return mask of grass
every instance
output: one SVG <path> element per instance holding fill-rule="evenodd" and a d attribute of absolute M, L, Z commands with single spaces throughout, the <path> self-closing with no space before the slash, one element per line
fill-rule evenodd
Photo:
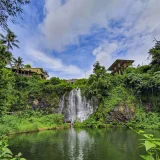
<path fill-rule="evenodd" d="M 24 113 L 12 115 L 5 115 L 0 118 L 0 135 L 7 134 L 14 134 L 18 133 L 31 132 L 44 130 L 64 128 L 68 128 L 69 127 L 68 124 L 62 122 L 64 118 L 63 115 L 59 114 L 41 115 L 43 114 L 39 113 L 33 112 L 35 113 Z"/>

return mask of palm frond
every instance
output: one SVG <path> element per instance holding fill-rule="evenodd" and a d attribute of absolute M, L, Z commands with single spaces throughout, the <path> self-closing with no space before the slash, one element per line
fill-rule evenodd
<path fill-rule="evenodd" d="M 13 43 L 12 44 L 12 45 L 18 48 L 20 48 L 17 44 Z"/>
<path fill-rule="evenodd" d="M 6 44 L 7 41 L 5 40 L 0 40 L 0 44 Z"/>
<path fill-rule="evenodd" d="M 4 35 L 0 33 L 0 37 L 4 39 L 6 37 Z"/>
<path fill-rule="evenodd" d="M 9 42 L 8 47 L 8 48 L 13 50 L 13 48 L 11 44 Z"/>
<path fill-rule="evenodd" d="M 21 43 L 17 40 L 14 40 L 14 42 L 16 42 Z"/>

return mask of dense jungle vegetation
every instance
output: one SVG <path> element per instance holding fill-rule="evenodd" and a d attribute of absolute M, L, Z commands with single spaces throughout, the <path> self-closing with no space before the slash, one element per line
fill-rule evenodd
<path fill-rule="evenodd" d="M 13 20 L 23 12 L 22 6 L 27 4 L 31 1 L 27 0 L 15 1 L 10 2 L 4 1 L 0 2 L 2 7 L 1 9 L 0 16 L 1 20 L 0 27 L 5 30 L 6 35 L 0 34 L 0 118 L 1 124 L 0 128 L 2 133 L 8 133 L 18 131 L 26 131 L 30 131 L 32 127 L 37 129 L 45 127 L 43 121 L 46 122 L 49 118 L 54 119 L 53 126 L 49 125 L 47 127 L 54 127 L 62 124 L 63 115 L 56 114 L 59 103 L 59 99 L 65 94 L 68 94 L 74 88 L 81 88 L 83 94 L 89 99 L 96 97 L 98 101 L 98 110 L 92 115 L 85 122 L 81 123 L 77 121 L 74 126 L 77 127 L 105 127 L 114 124 L 118 125 L 122 122 L 121 119 L 113 119 L 109 122 L 109 112 L 113 110 L 117 105 L 122 111 L 123 106 L 127 106 L 136 115 L 128 121 L 125 121 L 129 126 L 141 128 L 160 128 L 160 120 L 159 116 L 160 110 L 160 41 L 155 40 L 155 46 L 149 50 L 149 56 L 151 60 L 150 64 L 136 67 L 137 68 L 130 67 L 126 69 L 123 75 L 107 73 L 106 69 L 97 62 L 94 65 L 93 72 L 88 79 L 78 79 L 74 84 L 68 83 L 64 80 L 62 80 L 57 77 L 53 77 L 48 80 L 40 79 L 38 75 L 35 74 L 32 78 L 21 76 L 17 74 L 22 68 L 31 68 L 30 64 L 24 64 L 22 57 L 15 58 L 11 51 L 15 48 L 20 48 L 20 44 L 15 34 L 8 27 L 8 21 L 16 22 Z M 36 120 L 38 114 L 40 121 Z M 18 128 L 16 122 L 20 124 Z M 17 70 L 13 72 L 13 68 Z M 26 124 L 26 127 L 22 126 Z M 26 128 L 30 126 L 28 130 Z"/>
<path fill-rule="evenodd" d="M 141 128 L 160 129 L 160 41 L 155 40 L 155 46 L 149 50 L 149 56 L 151 60 L 150 64 L 136 67 L 130 67 L 124 71 L 123 75 L 117 74 L 113 75 L 107 72 L 104 66 L 101 66 L 98 61 L 94 65 L 93 72 L 88 79 L 78 79 L 74 84 L 68 83 L 64 80 L 60 79 L 57 77 L 53 77 L 48 80 L 41 79 L 36 73 L 32 78 L 18 75 L 18 72 L 23 68 L 31 68 L 30 64 L 23 65 L 23 60 L 21 57 L 15 58 L 11 51 L 15 48 L 13 47 L 19 48 L 20 46 L 16 36 L 8 27 L 8 21 L 10 20 L 15 23 L 14 19 L 21 13 L 23 12 L 22 6 L 29 3 L 29 0 L 11 1 L 2 0 L 4 1 L 0 1 L 0 27 L 6 31 L 6 35 L 0 34 L 0 135 L 5 134 L 11 134 L 36 131 L 48 129 L 68 128 L 69 126 L 64 123 L 64 117 L 56 112 L 58 107 L 60 98 L 65 94 L 69 94 L 70 91 L 75 88 L 81 88 L 83 94 L 89 99 L 96 97 L 98 101 L 98 107 L 96 112 L 89 117 L 86 121 L 82 122 L 76 121 L 73 127 L 91 127 L 91 128 L 119 126 L 127 126 L 135 128 Z M 121 119 L 115 119 L 109 120 L 109 113 L 114 110 L 116 106 L 123 109 L 123 106 L 127 106 L 133 112 L 135 116 L 128 121 L 121 121 Z M 10 150 L 9 151 L 6 138 L 0 136 L 0 159 L 24 160 L 19 153 L 15 158 Z M 159 145 L 159 143 L 155 143 L 154 145 Z M 13 72 L 13 68 L 17 70 Z"/>
<path fill-rule="evenodd" d="M 117 74 L 113 75 L 107 72 L 106 69 L 97 62 L 94 64 L 93 75 L 92 73 L 88 79 L 78 79 L 74 84 L 68 83 L 64 80 L 62 80 L 57 77 L 53 77 L 48 80 L 41 79 L 36 73 L 32 78 L 18 75 L 17 72 L 12 71 L 13 67 L 19 70 L 24 67 L 22 58 L 15 59 L 10 51 L 13 46 L 19 47 L 17 44 L 16 35 L 11 31 L 9 29 L 6 36 L 1 35 L 0 56 L 0 104 L 0 115 L 2 116 L 1 121 L 5 121 L 3 116 L 12 116 L 8 114 L 24 114 L 37 111 L 44 115 L 56 113 L 59 104 L 59 100 L 64 94 L 68 94 L 73 88 L 81 88 L 85 96 L 89 99 L 93 97 L 97 97 L 99 106 L 97 110 L 89 119 L 82 123 L 76 122 L 74 126 L 85 127 L 105 127 L 108 121 L 108 112 L 114 109 L 115 106 L 122 105 L 127 105 L 128 107 L 133 109 L 136 114 L 135 118 L 128 123 L 129 125 L 142 128 L 159 128 L 160 126 L 159 116 L 160 108 L 160 46 L 160 42 L 157 40 L 155 46 L 149 50 L 149 55 L 152 59 L 150 65 L 139 66 L 136 68 L 130 67 L 121 75 Z M 5 66 L 10 64 L 11 68 Z M 12 41 L 10 41 L 9 37 L 12 37 Z M 39 101 L 38 105 L 34 105 Z M 117 121 L 112 122 L 117 124 Z M 25 67 L 30 66 L 31 65 L 26 65 Z"/>

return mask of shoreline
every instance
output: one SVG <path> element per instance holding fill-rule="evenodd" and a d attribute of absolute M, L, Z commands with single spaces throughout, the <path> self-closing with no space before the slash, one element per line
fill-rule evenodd
<path fill-rule="evenodd" d="M 44 131 L 49 130 L 57 130 L 70 129 L 70 128 L 69 124 L 66 128 L 66 126 L 62 127 L 55 127 L 57 128 L 53 127 L 45 128 L 40 128 L 36 130 L 28 131 L 17 132 L 11 133 L 7 133 L 3 135 L 6 135 L 4 136 L 9 136 L 23 134 L 30 134 L 31 133 Z M 2 133 L 1 137 L 2 136 L 3 134 Z"/>

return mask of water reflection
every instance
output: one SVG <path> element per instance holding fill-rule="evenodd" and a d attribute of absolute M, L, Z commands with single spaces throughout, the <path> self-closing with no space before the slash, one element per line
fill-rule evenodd
<path fill-rule="evenodd" d="M 111 160 L 140 160 L 140 151 L 138 147 L 138 135 L 129 130 L 125 129 L 121 130 L 122 129 L 97 129 L 77 130 L 72 129 L 68 130 L 46 131 L 32 134 L 18 135 L 10 138 L 10 142 L 11 148 L 16 155 L 19 151 L 29 160 L 104 160 L 106 159 Z"/>
<path fill-rule="evenodd" d="M 87 152 L 89 152 L 91 150 L 92 146 L 94 143 L 94 138 L 90 137 L 88 133 L 84 130 L 78 131 L 73 130 L 75 129 L 71 129 L 69 133 L 69 139 L 68 137 L 69 141 L 68 146 L 69 147 L 68 151 L 69 155 L 69 159 L 83 160 L 87 156 Z"/>

